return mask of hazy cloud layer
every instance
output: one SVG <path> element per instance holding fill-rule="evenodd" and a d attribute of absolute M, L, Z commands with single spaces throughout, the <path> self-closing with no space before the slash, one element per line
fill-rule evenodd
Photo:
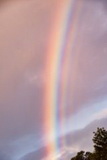
<path fill-rule="evenodd" d="M 43 129 L 44 123 L 43 117 L 44 113 L 44 108 L 45 82 L 49 80 L 44 70 L 48 43 L 48 39 L 54 15 L 55 15 L 56 7 L 58 1 L 54 0 L 45 0 L 42 2 L 39 0 L 28 0 L 16 1 L 8 0 L 5 2 L 0 0 L 0 75 L 0 160 L 36 160 L 34 159 L 45 160 L 47 157 L 46 149 L 49 142 L 45 142 Z M 67 88 L 66 113 L 67 121 L 73 116 L 85 109 L 96 111 L 91 107 L 95 104 L 106 99 L 107 95 L 107 28 L 107 4 L 106 0 L 84 0 L 82 10 L 80 14 L 76 36 L 76 42 L 73 50 L 71 54 L 68 84 Z M 84 149 L 88 150 L 92 149 L 92 142 L 91 144 L 92 132 L 98 127 L 103 126 L 107 128 L 107 121 L 106 117 L 107 113 L 106 107 L 103 104 L 97 112 L 93 113 L 92 118 L 93 122 L 83 129 L 72 132 L 66 135 L 67 143 L 65 147 L 61 151 L 61 160 L 68 156 L 70 156 L 80 149 Z M 76 125 L 81 114 L 79 114 L 74 122 Z M 82 125 L 84 119 L 81 119 L 80 125 Z M 73 60 L 75 63 L 71 64 Z"/>
<path fill-rule="evenodd" d="M 106 37 L 107 31 L 107 14 L 105 6 L 106 6 L 106 1 L 100 1 L 94 0 L 96 1 L 86 1 L 84 2 L 84 6 L 82 11 L 81 16 L 79 23 L 77 37 L 77 42 L 75 45 L 74 55 L 74 60 L 77 61 L 75 68 L 73 68 L 74 76 L 71 75 L 68 86 L 69 88 L 69 92 L 67 101 L 69 106 L 74 106 L 73 110 L 78 112 L 81 107 L 79 107 L 84 105 L 84 107 L 85 107 L 87 103 L 93 103 L 97 101 L 99 101 L 99 99 L 106 98 L 107 94 L 107 65 L 106 61 L 107 57 L 107 35 Z M 72 74 L 72 67 L 70 70 Z M 75 57 L 78 57 L 77 60 Z M 72 101 L 71 99 L 72 96 Z"/>
<path fill-rule="evenodd" d="M 58 156 L 55 157 L 59 157 L 54 159 L 61 160 L 70 159 L 70 157 L 74 156 L 76 153 L 77 152 L 82 150 L 87 151 L 93 151 L 94 148 L 93 147 L 92 136 L 93 138 L 93 132 L 96 131 L 97 127 L 105 127 L 106 130 L 107 128 L 107 118 L 103 118 L 105 119 L 96 120 L 89 124 L 84 128 L 80 130 L 77 130 L 68 134 L 65 138 L 66 138 L 66 146 L 62 148 Z M 40 150 L 33 152 L 30 153 L 21 159 L 22 160 L 29 160 L 27 159 L 33 160 L 37 158 L 45 160 L 53 159 L 53 157 L 48 157 L 46 152 L 45 151 L 45 147 L 41 148 Z M 60 142 L 60 139 L 59 140 Z"/>

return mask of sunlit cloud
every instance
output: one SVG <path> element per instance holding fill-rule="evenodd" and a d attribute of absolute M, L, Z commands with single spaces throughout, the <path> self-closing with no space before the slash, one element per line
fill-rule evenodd
<path fill-rule="evenodd" d="M 106 118 L 107 116 L 107 108 L 104 109 L 97 113 L 92 116 L 92 119 L 99 119 Z"/>

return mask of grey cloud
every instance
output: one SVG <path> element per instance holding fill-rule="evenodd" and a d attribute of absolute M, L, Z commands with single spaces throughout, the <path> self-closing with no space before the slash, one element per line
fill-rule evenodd
<path fill-rule="evenodd" d="M 23 157 L 29 154 L 29 155 L 35 151 L 37 153 L 40 147 L 41 149 L 42 147 L 44 142 L 43 138 L 42 140 L 40 135 L 33 134 L 35 135 L 29 134 L 23 134 L 25 135 L 21 135 L 20 137 L 13 138 L 11 141 L 11 138 L 7 140 L 3 141 L 1 139 L 0 148 L 0 156 L 1 160 L 19 160 L 23 158 L 21 157 Z M 39 152 L 40 154 L 42 153 L 40 152 Z M 44 149 L 43 152 L 44 154 Z"/>
<path fill-rule="evenodd" d="M 65 154 L 61 157 L 61 160 L 65 160 L 65 158 L 70 159 L 70 157 L 74 156 L 77 152 L 82 150 L 87 151 L 92 151 L 94 150 L 93 145 L 92 139 L 93 135 L 93 132 L 96 131 L 97 127 L 105 127 L 103 128 L 107 129 L 107 118 L 103 118 L 105 119 L 97 120 L 96 120 L 91 123 L 84 128 L 80 130 L 75 130 L 77 131 L 72 132 L 68 135 L 66 135 L 66 145 L 68 148 L 68 150 L 65 150 Z M 73 152 L 72 149 L 73 148 L 77 148 L 77 151 Z M 70 149 L 71 147 L 71 151 Z M 58 160 L 60 160 L 59 158 Z"/>
<path fill-rule="evenodd" d="M 107 97 L 107 66 L 106 59 L 107 61 L 107 35 L 106 37 L 107 31 L 107 14 L 106 10 L 103 6 L 105 3 L 105 1 L 84 1 L 84 7 L 83 7 L 80 15 L 79 24 L 78 29 L 77 27 L 76 42 L 74 48 L 71 54 L 71 59 L 70 63 L 71 67 L 69 73 L 68 90 L 67 98 L 66 102 L 69 109 L 68 110 L 67 115 L 72 112 L 72 111 L 77 112 L 83 107 L 84 107 L 88 104 L 90 104 L 94 103 L 99 100 Z M 72 63 L 75 62 L 74 66 L 73 67 Z"/>
<path fill-rule="evenodd" d="M 107 118 L 99 120 L 96 120 L 89 124 L 84 128 L 79 130 L 74 131 L 68 134 L 64 137 L 61 137 L 66 139 L 66 145 L 61 148 L 60 149 L 60 153 L 62 153 L 61 157 L 57 158 L 57 160 L 61 160 L 70 159 L 70 157 L 74 156 L 78 151 L 82 150 L 89 151 L 93 151 L 93 141 L 92 143 L 93 132 L 96 131 L 97 127 L 105 127 L 106 130 L 107 128 Z M 41 159 L 39 160 L 46 159 L 48 156 L 46 151 L 47 147 L 47 146 L 43 147 L 36 151 L 30 153 L 23 157 L 21 160 L 28 160 Z M 59 141 L 61 141 L 61 138 L 59 138 Z"/>
<path fill-rule="evenodd" d="M 29 160 L 40 159 L 41 160 L 45 157 L 47 157 L 46 149 L 47 148 L 43 147 L 39 150 L 34 152 L 32 152 L 26 155 L 22 158 L 20 159 L 23 160 L 28 160 L 31 159 Z"/>
<path fill-rule="evenodd" d="M 92 142 L 93 132 L 96 131 L 97 127 L 105 127 L 103 128 L 107 129 L 107 118 L 103 118 L 105 119 L 97 120 L 96 120 L 91 123 L 84 128 L 80 130 L 75 131 L 68 135 L 66 139 L 67 139 L 67 145 L 70 146 L 68 145 L 74 146 L 78 146 L 78 147 L 80 150 L 91 151 L 93 150 L 93 144 Z"/>
<path fill-rule="evenodd" d="M 9 158 L 9 155 L 1 154 L 0 152 L 0 159 L 3 160 L 11 160 L 11 158 Z"/>

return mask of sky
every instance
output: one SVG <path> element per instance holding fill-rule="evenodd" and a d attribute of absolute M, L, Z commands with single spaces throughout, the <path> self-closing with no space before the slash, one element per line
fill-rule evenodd
<path fill-rule="evenodd" d="M 54 160 L 62 160 L 69 159 L 80 150 L 91 151 L 93 150 L 92 138 L 93 134 L 97 127 L 104 127 L 107 129 L 107 49 L 107 0 L 46 0 L 42 1 L 38 0 L 7 0 L 3 1 L 0 1 L 0 160 Z"/>

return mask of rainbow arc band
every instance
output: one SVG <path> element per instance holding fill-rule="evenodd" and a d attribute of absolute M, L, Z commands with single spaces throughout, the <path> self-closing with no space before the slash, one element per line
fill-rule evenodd
<path fill-rule="evenodd" d="M 66 104 L 65 106 L 67 92 L 66 94 L 67 83 L 69 78 L 69 72 L 71 55 L 75 40 L 78 21 L 80 14 L 82 8 L 83 0 L 59 0 L 57 6 L 57 10 L 56 8 L 55 14 L 49 39 L 48 49 L 46 54 L 47 58 L 46 63 L 46 67 L 45 71 L 47 76 L 47 81 L 45 89 L 45 97 L 44 101 L 45 106 L 44 111 L 45 109 L 44 120 L 44 129 L 46 137 L 46 141 L 50 143 L 46 149 L 48 154 L 54 153 L 55 155 L 59 153 L 60 152 L 60 148 L 66 146 L 66 139 L 62 137 L 60 141 L 58 140 L 61 135 L 65 132 L 64 129 L 66 124 L 65 120 L 66 116 Z"/>

